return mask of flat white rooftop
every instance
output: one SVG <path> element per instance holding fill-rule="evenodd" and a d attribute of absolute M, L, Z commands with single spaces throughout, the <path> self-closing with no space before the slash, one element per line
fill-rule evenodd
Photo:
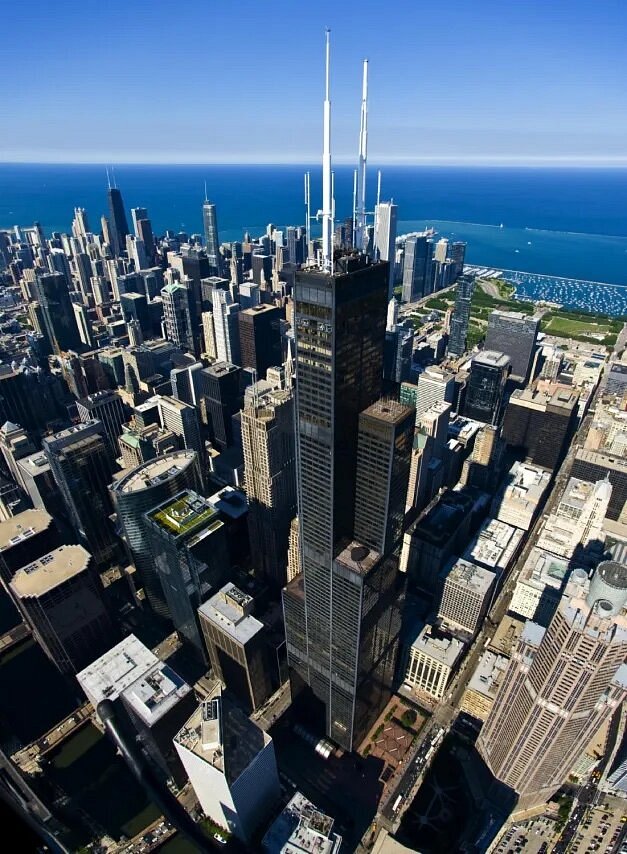
<path fill-rule="evenodd" d="M 460 640 L 447 633 L 437 630 L 432 626 L 427 623 L 422 629 L 412 644 L 412 648 L 419 652 L 424 654 L 435 660 L 452 668 L 463 651 L 464 645 Z"/>
<path fill-rule="evenodd" d="M 95 706 L 103 699 L 116 700 L 123 691 L 159 662 L 156 655 L 141 642 L 135 635 L 131 634 L 91 664 L 77 675 L 77 680 L 86 694 Z"/>
<path fill-rule="evenodd" d="M 163 662 L 159 662 L 122 692 L 123 700 L 150 726 L 166 714 L 184 697 L 193 689 L 171 668 Z"/>

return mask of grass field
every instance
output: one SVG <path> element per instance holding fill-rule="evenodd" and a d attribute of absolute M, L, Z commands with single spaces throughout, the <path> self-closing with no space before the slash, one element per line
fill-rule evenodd
<path fill-rule="evenodd" d="M 543 326 L 543 331 L 558 336 L 580 336 L 578 335 L 590 336 L 599 335 L 605 337 L 613 332 L 612 324 L 608 321 L 598 320 L 592 318 L 588 320 L 552 315 Z"/>

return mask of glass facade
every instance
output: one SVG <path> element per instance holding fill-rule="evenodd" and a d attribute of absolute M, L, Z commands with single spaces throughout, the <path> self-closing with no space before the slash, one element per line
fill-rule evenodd
<path fill-rule="evenodd" d="M 296 407 L 300 536 L 303 572 L 284 589 L 284 604 L 289 664 L 326 706 L 326 733 L 345 749 L 353 749 L 360 727 L 355 725 L 356 717 L 373 714 L 369 699 L 361 712 L 358 706 L 359 685 L 368 681 L 368 692 L 391 686 L 391 673 L 387 658 L 390 609 L 383 606 L 387 559 L 365 571 L 348 568 L 334 558 L 347 538 L 353 538 L 359 414 L 378 399 L 382 383 L 388 276 L 388 263 L 368 264 L 363 257 L 339 258 L 333 277 L 317 270 L 304 270 L 296 274 L 294 319 L 296 343 L 297 381 Z"/>

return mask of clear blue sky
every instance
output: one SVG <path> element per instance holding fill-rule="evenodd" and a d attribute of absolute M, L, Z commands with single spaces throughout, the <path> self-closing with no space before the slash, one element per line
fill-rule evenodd
<path fill-rule="evenodd" d="M 324 26 L 332 28 L 333 149 L 336 160 L 353 160 L 357 146 L 362 58 L 370 58 L 370 159 L 377 162 L 544 161 L 627 162 L 627 3 L 622 0 L 449 0 L 427 3 L 420 0 L 322 0 L 316 4 L 295 0 L 147 0 L 32 0 L 4 4 L 0 37 L 1 115 L 0 160 L 125 162 L 308 162 L 318 159 L 321 137 Z"/>

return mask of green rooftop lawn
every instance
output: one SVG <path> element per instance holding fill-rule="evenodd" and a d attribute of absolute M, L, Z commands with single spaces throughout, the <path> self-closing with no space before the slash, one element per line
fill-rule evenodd
<path fill-rule="evenodd" d="M 187 499 L 180 499 L 175 502 L 165 507 L 153 514 L 154 521 L 167 530 L 175 534 L 180 535 L 185 533 L 195 528 L 199 525 L 207 522 L 218 512 L 213 508 L 206 505 L 200 513 L 194 512 L 190 512 Z M 175 520 L 176 513 L 186 513 L 185 517 L 182 514 L 180 522 Z"/>

